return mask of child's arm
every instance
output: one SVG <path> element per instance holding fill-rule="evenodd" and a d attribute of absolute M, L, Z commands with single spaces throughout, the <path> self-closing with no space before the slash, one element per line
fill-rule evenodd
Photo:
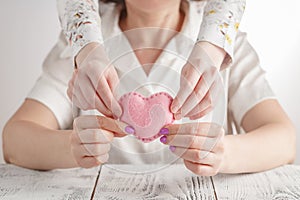
<path fill-rule="evenodd" d="M 237 31 L 245 8 L 246 0 L 229 0 L 225 1 L 215 0 L 209 0 L 206 5 L 203 19 L 197 41 L 200 42 L 208 42 L 204 46 L 211 45 L 211 48 L 216 48 L 215 50 L 211 50 L 211 55 L 219 52 L 218 47 L 224 50 L 228 56 L 224 63 L 225 65 L 232 61 L 234 43 Z M 62 28 L 69 43 L 72 47 L 74 57 L 78 54 L 81 49 L 88 44 L 93 42 L 102 43 L 103 39 L 101 29 L 101 19 L 99 15 L 98 8 L 99 4 L 98 0 L 85 0 L 81 1 L 71 0 L 58 0 L 57 3 L 59 16 Z M 225 54 L 220 54 L 220 56 L 212 58 L 218 63 L 222 64 Z"/>
<path fill-rule="evenodd" d="M 211 48 L 215 47 L 215 50 L 209 50 L 208 55 L 212 57 L 213 61 L 215 61 L 218 68 L 219 68 L 223 61 L 222 69 L 228 65 L 232 61 L 234 44 L 236 36 L 239 26 L 241 20 L 245 9 L 246 0 L 208 0 L 205 9 L 203 19 L 197 41 L 209 43 L 212 47 Z M 227 56 L 224 54 L 217 57 L 214 54 L 218 47 L 224 50 Z M 208 49 L 207 48 L 203 46 L 204 49 Z"/>
<path fill-rule="evenodd" d="M 99 4 L 97 0 L 57 0 L 57 7 L 60 21 L 62 29 L 69 44 L 72 48 L 73 57 L 75 57 L 83 47 L 92 42 L 101 43 L 103 42 L 103 39 L 101 29 L 101 20 L 98 9 Z"/>
<path fill-rule="evenodd" d="M 221 0 L 208 0 L 205 11 L 197 42 L 193 51 L 192 55 L 197 55 L 188 59 L 191 61 L 196 60 L 204 60 L 205 63 L 207 58 L 200 57 L 203 50 L 213 62 L 212 66 L 208 66 L 208 69 L 205 69 L 201 72 L 211 74 L 212 68 L 223 69 L 232 59 L 233 49 L 235 37 L 238 29 L 239 23 L 243 14 L 246 0 L 229 0 L 225 1 Z M 99 0 L 83 0 L 79 1 L 71 0 L 58 0 L 57 3 L 62 28 L 72 48 L 74 58 L 78 54 L 83 47 L 90 43 L 102 43 L 103 40 L 101 30 L 101 19 L 98 12 Z M 202 73 L 193 73 L 193 67 L 188 62 L 183 69 L 188 72 L 184 80 L 191 80 L 189 84 L 191 87 L 187 88 L 185 83 L 182 83 L 179 91 L 172 106 L 172 110 L 178 120 L 183 116 L 197 118 L 205 114 L 204 110 L 197 110 L 197 107 L 204 107 L 200 102 L 205 102 L 203 96 L 195 100 L 187 100 L 192 93 L 198 93 L 202 91 L 209 92 L 208 88 L 210 88 L 209 82 L 212 83 L 215 81 L 206 81 L 206 83 L 196 85 L 201 77 Z M 78 79 L 79 83 L 87 88 L 97 88 L 97 85 L 89 83 L 82 79 Z M 112 97 L 103 102 L 107 105 L 112 105 Z M 85 96 L 93 96 L 93 93 L 86 92 Z M 77 104 L 78 107 L 83 109 L 83 104 Z M 94 102 L 87 102 L 90 104 L 95 105 Z M 121 112 L 114 112 L 115 116 Z M 190 103 L 192 101 L 196 102 L 194 104 Z M 208 95 L 208 98 L 214 98 Z M 180 103 L 178 99 L 183 100 Z M 183 102 L 188 102 L 183 105 Z M 205 68 L 202 66 L 195 66 L 200 67 Z M 196 76 L 191 74 L 197 74 Z M 98 108 L 95 106 L 92 108 Z"/>
<path fill-rule="evenodd" d="M 116 70 L 110 63 L 102 44 L 103 40 L 101 30 L 101 21 L 98 10 L 99 5 L 98 0 L 57 0 L 58 11 L 63 31 L 69 44 L 72 48 L 73 60 L 72 58 L 73 64 L 78 70 L 78 76 L 77 83 L 74 87 L 74 94 L 77 94 L 72 99 L 76 106 L 84 110 L 89 109 L 96 109 L 103 114 L 110 117 L 114 116 L 120 116 L 122 111 L 113 94 L 112 88 L 114 88 L 118 82 L 118 78 Z M 95 89 L 100 98 L 95 97 Z M 81 88 L 85 88 L 81 92 Z"/>
<path fill-rule="evenodd" d="M 235 38 L 237 33 L 239 24 L 243 14 L 246 0 L 229 0 L 225 1 L 221 0 L 209 0 L 206 5 L 203 19 L 197 41 L 187 62 L 182 70 L 182 77 L 180 85 L 180 89 L 171 106 L 171 110 L 175 114 L 175 118 L 179 119 L 183 117 L 188 117 L 191 119 L 196 119 L 207 114 L 210 109 L 206 109 L 214 106 L 213 102 L 216 97 L 211 94 L 215 93 L 212 89 L 214 84 L 218 81 L 215 74 L 221 69 L 221 70 L 227 67 L 233 58 L 233 50 Z"/>
<path fill-rule="evenodd" d="M 103 39 L 101 31 L 101 19 L 98 10 L 99 5 L 98 0 L 83 0 L 79 1 L 73 0 L 58 0 L 57 3 L 59 16 L 62 27 L 67 39 L 72 47 L 74 57 L 80 50 L 80 49 L 89 43 L 94 42 L 102 43 Z M 230 57 L 232 57 L 235 38 L 245 7 L 246 0 L 229 0 L 225 1 L 215 0 L 208 0 L 206 5 L 203 19 L 197 41 L 206 41 L 223 49 L 227 52 Z"/>

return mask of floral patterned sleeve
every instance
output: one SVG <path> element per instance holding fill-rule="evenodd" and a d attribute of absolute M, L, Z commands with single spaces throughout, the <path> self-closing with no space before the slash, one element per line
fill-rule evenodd
<path fill-rule="evenodd" d="M 101 21 L 98 10 L 99 4 L 99 0 L 57 0 L 59 16 L 62 28 L 72 49 L 73 56 L 77 55 L 81 48 L 91 42 L 97 42 L 102 43 L 103 41 L 100 23 Z M 205 11 L 198 38 L 198 41 L 207 41 L 216 45 L 222 48 L 226 51 L 228 56 L 226 57 L 225 62 L 227 63 L 231 62 L 233 54 L 233 49 L 235 37 L 237 33 L 238 27 L 244 11 L 246 0 L 207 0 Z"/>
<path fill-rule="evenodd" d="M 69 43 L 72 48 L 72 54 L 74 58 L 82 48 L 89 43 L 93 42 L 97 42 L 102 43 L 103 39 L 100 25 L 101 21 L 98 10 L 99 4 L 98 0 L 57 0 L 57 7 L 59 15 L 60 22 L 64 33 Z"/>
<path fill-rule="evenodd" d="M 232 62 L 233 56 L 233 50 L 235 38 L 238 31 L 239 25 L 245 9 L 246 0 L 207 0 L 207 2 L 204 13 L 203 19 L 197 41 L 207 41 L 213 44 L 222 48 L 226 51 L 227 55 L 225 59 L 223 64 L 227 65 Z"/>

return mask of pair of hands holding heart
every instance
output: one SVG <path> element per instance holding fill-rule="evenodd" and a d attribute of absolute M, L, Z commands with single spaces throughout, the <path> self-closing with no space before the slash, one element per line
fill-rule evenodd
<path fill-rule="evenodd" d="M 92 44 L 86 46 L 78 56 L 77 68 L 74 72 L 67 91 L 68 95 L 74 104 L 83 110 L 96 109 L 108 117 L 97 117 L 93 116 L 77 118 L 74 122 L 74 128 L 72 136 L 72 150 L 75 158 L 78 164 L 83 167 L 89 167 L 103 163 L 107 161 L 110 147 L 110 143 L 114 137 L 124 136 L 124 132 L 133 134 L 143 141 L 148 142 L 164 134 L 160 139 L 161 142 L 170 146 L 170 150 L 177 155 L 183 158 L 186 167 L 195 173 L 201 175 L 213 175 L 219 171 L 224 152 L 223 136 L 224 132 L 222 128 L 212 124 L 191 123 L 178 125 L 168 125 L 160 131 L 159 129 L 166 124 L 173 123 L 173 113 L 176 120 L 186 116 L 193 120 L 199 118 L 210 112 L 214 104 L 215 97 L 219 90 L 219 76 L 217 76 L 218 70 L 213 63 L 209 62 L 209 58 L 200 47 L 194 49 L 191 54 L 189 60 L 183 68 L 181 75 L 180 89 L 174 100 L 158 102 L 159 106 L 155 106 L 155 99 L 153 104 L 149 104 L 146 115 L 138 116 L 129 108 L 132 103 L 137 103 L 136 108 L 140 107 L 139 103 L 144 103 L 133 98 L 134 93 L 117 101 L 112 92 L 118 82 L 118 76 L 115 69 L 110 63 L 101 45 Z M 159 116 L 163 116 L 161 120 L 151 121 Z M 112 117 L 119 118 L 122 122 L 112 119 Z M 123 122 L 126 122 L 132 126 L 126 126 Z M 139 127 L 145 128 L 141 130 L 135 130 Z M 155 124 L 155 122 L 162 122 L 162 124 Z M 197 66 L 201 66 L 201 72 Z M 159 128 L 153 131 L 153 127 Z M 147 100 L 152 101 L 150 96 Z M 152 131 L 151 136 L 147 133 Z M 147 126 L 149 130 L 145 132 Z M 146 132 L 146 135 L 140 135 Z"/>
<path fill-rule="evenodd" d="M 183 159 L 186 167 L 197 175 L 206 176 L 212 176 L 217 174 L 221 169 L 224 156 L 224 131 L 221 126 L 210 123 L 187 123 L 185 124 L 170 124 L 163 127 L 160 131 L 160 140 L 164 145 L 169 145 L 171 153 L 172 152 Z M 76 161 L 80 167 L 88 168 L 100 165 L 107 162 L 112 141 L 114 137 L 122 137 L 128 134 L 134 134 L 134 129 L 131 128 L 124 122 L 103 116 L 86 116 L 78 116 L 74 121 L 73 130 L 71 137 L 71 149 Z"/>
<path fill-rule="evenodd" d="M 174 99 L 170 108 L 176 120 L 187 116 L 191 119 L 198 119 L 210 112 L 215 104 L 219 93 L 222 89 L 221 79 L 218 72 L 225 56 L 224 50 L 207 42 L 198 42 L 194 47 L 189 57 L 187 62 L 183 67 L 181 73 L 180 86 L 179 91 Z M 75 61 L 76 65 L 72 78 L 69 82 L 67 93 L 69 97 L 75 105 L 83 110 L 87 110 L 96 109 L 104 115 L 110 117 L 119 118 L 122 114 L 122 109 L 114 95 L 113 92 L 119 82 L 118 74 L 107 56 L 103 46 L 97 43 L 90 43 L 81 50 L 77 56 Z"/>

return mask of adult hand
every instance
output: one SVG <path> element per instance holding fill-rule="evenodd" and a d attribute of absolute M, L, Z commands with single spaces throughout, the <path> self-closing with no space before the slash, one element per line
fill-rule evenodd
<path fill-rule="evenodd" d="M 170 149 L 173 153 L 182 158 L 187 169 L 198 175 L 205 176 L 212 176 L 217 174 L 220 170 L 223 164 L 225 148 L 224 137 L 224 129 L 220 126 L 210 123 L 188 123 L 184 124 L 179 124 L 167 125 L 160 131 L 165 135 L 160 138 L 161 142 L 167 145 L 170 145 Z"/>
<path fill-rule="evenodd" d="M 74 70 L 73 76 L 69 83 L 68 89 L 67 93 L 69 97 L 76 106 L 84 110 L 96 109 L 104 115 L 110 117 L 120 117 L 122 113 L 121 108 L 113 94 L 113 91 L 116 87 L 119 81 L 117 73 L 113 65 L 110 63 L 103 46 L 97 43 L 90 43 L 83 48 L 79 53 L 76 58 L 76 63 L 77 69 Z"/>
<path fill-rule="evenodd" d="M 222 88 L 221 80 L 219 74 L 218 76 L 219 69 L 223 61 L 226 54 L 224 50 L 208 42 L 198 42 L 194 47 L 188 61 L 183 68 L 181 73 L 180 88 L 178 93 L 171 105 L 171 111 L 174 113 L 175 119 L 179 120 L 183 117 L 188 117 L 193 120 L 202 117 L 211 111 L 217 100 L 217 96 Z"/>
<path fill-rule="evenodd" d="M 102 116 L 86 116 L 88 115 L 78 117 L 74 120 L 72 133 L 71 138 L 71 150 L 76 161 L 79 166 L 84 168 L 88 168 L 97 166 L 104 163 L 108 160 L 109 156 L 110 144 L 114 137 L 121 137 L 127 134 L 134 134 L 134 129 L 126 124 L 122 122 L 109 118 Z"/>

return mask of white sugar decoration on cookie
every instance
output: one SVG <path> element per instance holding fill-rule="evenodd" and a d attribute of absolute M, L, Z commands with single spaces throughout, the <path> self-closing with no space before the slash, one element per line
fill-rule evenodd
<path fill-rule="evenodd" d="M 167 93 L 163 92 L 157 93 L 147 97 L 135 92 L 132 92 L 125 94 L 120 98 L 119 102 L 123 110 L 123 114 L 120 118 L 120 120 L 132 126 L 135 130 L 135 134 L 136 138 L 144 142 L 150 142 L 159 137 L 159 132 L 162 127 L 173 122 L 174 120 L 173 114 L 171 113 L 170 108 L 173 98 Z"/>

